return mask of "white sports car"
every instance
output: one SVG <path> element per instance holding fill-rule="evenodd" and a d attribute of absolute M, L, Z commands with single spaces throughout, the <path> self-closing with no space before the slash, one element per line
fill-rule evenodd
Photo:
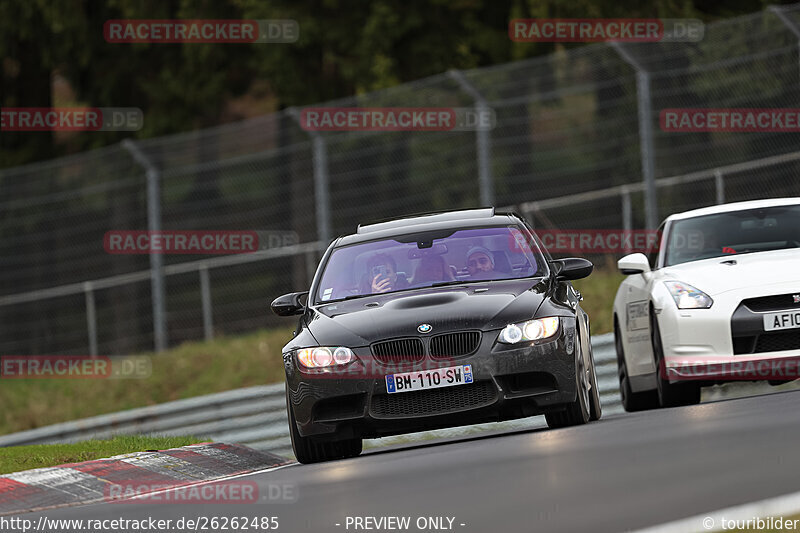
<path fill-rule="evenodd" d="M 672 215 L 660 227 L 659 247 L 648 254 L 635 253 L 618 260 L 618 267 L 627 277 L 619 287 L 614 303 L 614 328 L 622 402 L 627 411 L 699 403 L 701 387 L 734 380 L 767 380 L 774 385 L 800 377 L 800 198 L 785 198 L 720 205 Z"/>

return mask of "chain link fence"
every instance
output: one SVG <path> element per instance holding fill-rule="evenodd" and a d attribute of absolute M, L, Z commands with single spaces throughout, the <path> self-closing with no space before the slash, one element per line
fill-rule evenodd
<path fill-rule="evenodd" d="M 335 235 L 353 232 L 358 223 L 407 213 L 470 207 L 488 203 L 521 211 L 538 227 L 607 229 L 651 226 L 669 213 L 721 202 L 800 194 L 800 158 L 795 135 L 784 133 L 669 133 L 659 130 L 659 110 L 670 108 L 794 107 L 800 86 L 800 3 L 708 25 L 703 40 L 696 43 L 593 44 L 523 61 L 469 71 L 445 73 L 385 90 L 321 105 L 341 107 L 455 107 L 488 106 L 496 112 L 497 126 L 485 135 L 477 132 L 345 132 L 312 134 L 300 128 L 295 109 L 209 129 L 108 147 L 69 157 L 0 171 L 3 196 L 0 200 L 0 260 L 4 274 L 0 294 L 0 354 L 124 354 L 175 345 L 186 340 L 248 331 L 278 323 L 268 312 L 268 302 L 279 294 L 307 287 L 325 243 Z M 109 230 L 155 229 L 172 230 L 245 230 L 294 232 L 300 244 L 236 257 L 111 255 L 104 251 L 103 236 Z"/>

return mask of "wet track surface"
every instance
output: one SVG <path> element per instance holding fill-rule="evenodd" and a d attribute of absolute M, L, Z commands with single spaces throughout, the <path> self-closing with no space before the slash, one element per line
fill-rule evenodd
<path fill-rule="evenodd" d="M 316 465 L 295 465 L 238 479 L 257 482 L 263 495 L 280 485 L 294 491 L 295 502 L 260 504 L 99 504 L 21 515 L 28 519 L 43 515 L 49 518 L 172 518 L 206 516 L 278 516 L 280 531 L 355 531 L 353 524 L 347 529 L 347 517 L 410 517 L 409 531 L 418 531 L 416 520 L 420 517 L 453 517 L 452 530 L 468 532 L 555 531 L 620 531 L 640 528 L 800 490 L 800 390 L 756 397 L 707 403 L 698 406 L 616 415 L 576 428 L 493 434 L 474 438 L 432 442 L 366 453 L 359 458 Z"/>

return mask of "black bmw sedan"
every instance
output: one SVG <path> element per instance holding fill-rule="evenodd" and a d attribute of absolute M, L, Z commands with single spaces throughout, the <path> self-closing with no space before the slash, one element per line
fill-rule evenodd
<path fill-rule="evenodd" d="M 289 422 L 294 453 L 300 462 L 309 463 L 355 456 L 362 451 L 362 439 L 544 414 L 550 428 L 577 425 L 601 418 L 601 409 L 590 343 L 589 317 L 580 307 L 581 297 L 569 281 L 589 276 L 593 265 L 585 259 L 553 259 L 521 216 L 486 208 L 421 215 L 358 227 L 357 233 L 334 240 L 323 256 L 309 291 L 288 294 L 273 300 L 272 311 L 281 316 L 301 315 L 294 337 L 283 349 Z"/>

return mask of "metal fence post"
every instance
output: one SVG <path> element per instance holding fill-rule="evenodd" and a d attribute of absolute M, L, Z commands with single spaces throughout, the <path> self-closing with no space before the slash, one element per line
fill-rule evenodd
<path fill-rule="evenodd" d="M 533 211 L 526 202 L 522 204 L 519 204 L 518 211 L 528 223 L 530 227 L 535 229 L 535 220 L 533 215 Z M 514 211 L 517 211 L 517 208 L 515 207 Z"/>
<path fill-rule="evenodd" d="M 206 265 L 201 265 L 198 270 L 199 271 L 201 294 L 202 309 L 204 338 L 207 340 L 212 340 L 214 335 L 213 332 L 213 313 L 211 296 L 209 271 Z"/>
<path fill-rule="evenodd" d="M 315 252 L 309 250 L 305 252 L 305 259 L 306 273 L 308 285 L 310 287 L 313 281 L 313 278 L 315 274 L 317 262 Z"/>
<path fill-rule="evenodd" d="M 165 290 L 163 266 L 163 257 L 151 248 L 150 256 L 152 301 L 154 329 L 154 345 L 156 353 L 165 350 L 167 346 L 167 336 L 165 302 Z M 146 170 L 147 184 L 147 208 L 148 230 L 152 232 L 161 231 L 161 224 L 160 171 L 132 140 L 126 139 L 121 142 L 121 146 L 128 151 L 136 162 Z"/>
<path fill-rule="evenodd" d="M 329 177 L 326 146 L 323 136 L 318 132 L 304 129 L 312 141 L 312 150 L 316 217 L 317 235 L 318 239 L 328 245 L 332 239 L 329 190 Z M 302 129 L 302 123 L 299 110 L 295 108 L 288 108 L 288 112 L 295 120 Z"/>
<path fill-rule="evenodd" d="M 491 150 L 489 132 L 487 129 L 479 127 L 476 130 L 476 141 L 478 173 L 481 205 L 486 206 L 493 206 L 495 201 L 494 192 L 494 186 L 491 171 Z M 470 84 L 459 70 L 449 70 L 448 75 L 458 83 L 462 89 L 466 92 L 473 98 L 477 110 L 480 116 L 489 109 L 486 101 L 482 94 L 471 84 Z"/>
<path fill-rule="evenodd" d="M 781 6 L 773 5 L 768 6 L 768 10 L 774 13 L 788 28 L 795 36 L 798 40 L 798 50 L 800 54 L 800 27 L 790 18 L 785 14 Z"/>
<path fill-rule="evenodd" d="M 632 229 L 632 207 L 631 203 L 630 192 L 628 188 L 624 187 L 621 194 L 622 206 L 622 225 L 625 234 L 628 234 Z M 625 253 L 630 253 L 630 247 L 626 245 L 624 249 Z"/>
<path fill-rule="evenodd" d="M 91 282 L 85 282 L 83 285 L 84 289 L 87 321 L 87 329 L 89 344 L 89 355 L 95 356 L 98 355 L 97 327 L 96 314 L 96 307 L 93 286 Z"/>
<path fill-rule="evenodd" d="M 714 171 L 715 182 L 716 196 L 716 201 L 717 205 L 725 203 L 725 199 L 724 178 L 722 172 L 718 169 Z"/>
<path fill-rule="evenodd" d="M 618 42 L 610 42 L 611 46 L 622 58 L 626 62 L 636 70 L 637 86 L 637 99 L 641 160 L 645 193 L 645 219 L 647 229 L 655 229 L 658 225 L 658 210 L 655 181 L 654 152 L 651 121 L 652 115 L 652 106 L 650 86 L 650 75 L 643 66 Z"/>

